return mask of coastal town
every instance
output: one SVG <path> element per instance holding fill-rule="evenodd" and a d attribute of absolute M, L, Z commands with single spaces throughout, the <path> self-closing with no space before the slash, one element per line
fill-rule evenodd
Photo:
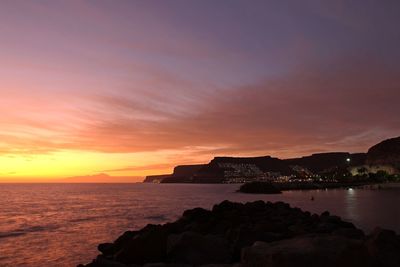
<path fill-rule="evenodd" d="M 361 183 L 393 181 L 398 181 L 400 178 L 400 159 L 398 152 L 388 151 L 387 147 L 397 147 L 400 143 L 400 137 L 389 139 L 371 147 L 367 153 L 358 153 L 336 152 L 315 154 L 299 158 L 287 159 L 279 159 L 268 156 L 256 157 L 216 157 L 207 164 L 187 165 L 182 165 L 175 167 L 172 174 L 156 175 L 147 177 L 143 182 L 164 183 L 243 183 L 257 181 L 280 183 Z"/>

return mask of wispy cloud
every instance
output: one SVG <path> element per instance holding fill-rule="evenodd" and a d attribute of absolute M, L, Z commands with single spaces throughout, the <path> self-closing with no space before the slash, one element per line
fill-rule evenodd
<path fill-rule="evenodd" d="M 394 2 L 377 5 L 375 1 L 321 3 L 317 1 L 255 1 L 250 5 L 242 1 L 234 1 L 230 5 L 205 1 L 160 3 L 148 2 L 95 3 L 70 1 L 34 3 L 9 1 L 0 10 L 1 43 L 0 56 L 0 156 L 24 156 L 55 153 L 61 151 L 85 151 L 107 154 L 153 153 L 153 159 L 142 163 L 114 164 L 107 169 L 111 172 L 139 172 L 152 168 L 162 170 L 178 162 L 197 163 L 207 160 L 214 155 L 252 155 L 269 154 L 285 157 L 331 150 L 363 151 L 379 140 L 399 134 L 400 66 L 399 4 Z M 157 155 L 164 152 L 169 156 L 159 160 Z"/>

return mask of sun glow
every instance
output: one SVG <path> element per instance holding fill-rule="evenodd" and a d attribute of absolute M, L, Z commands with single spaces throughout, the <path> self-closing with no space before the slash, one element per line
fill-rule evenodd
<path fill-rule="evenodd" d="M 153 165 L 158 157 L 152 157 L 146 153 L 129 153 L 129 156 L 125 153 L 104 153 L 83 151 L 67 150 L 43 154 L 24 154 L 20 155 L 16 154 L 9 154 L 0 156 L 0 181 L 40 181 L 51 180 L 73 176 L 101 173 L 107 173 L 111 175 L 122 176 L 144 176 L 155 171 Z M 158 169 L 163 172 L 169 172 L 169 165 L 161 165 Z M 136 166 L 129 169 L 125 166 Z M 148 169 L 145 167 L 150 165 Z"/>

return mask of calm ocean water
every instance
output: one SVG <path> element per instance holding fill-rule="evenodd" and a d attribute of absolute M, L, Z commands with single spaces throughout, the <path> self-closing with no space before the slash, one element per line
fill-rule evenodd
<path fill-rule="evenodd" d="M 195 185 L 173 184 L 0 184 L 0 266 L 75 266 L 79 263 L 87 263 L 98 254 L 96 250 L 97 244 L 112 241 L 127 229 L 138 229 L 149 223 L 162 223 L 177 219 L 185 209 L 201 206 L 209 209 L 216 203 L 226 199 L 243 202 L 260 199 L 272 201 L 285 201 L 294 206 L 316 213 L 320 213 L 326 210 L 354 223 L 368 232 L 377 225 L 400 232 L 400 187 L 377 190 L 358 189 L 350 190 L 341 189 L 333 190 L 293 191 L 277 195 L 251 195 L 236 193 L 237 185 Z M 315 200 L 311 201 L 313 195 Z"/>

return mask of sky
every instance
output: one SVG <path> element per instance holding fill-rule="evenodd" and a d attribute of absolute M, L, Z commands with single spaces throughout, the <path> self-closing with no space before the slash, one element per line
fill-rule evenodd
<path fill-rule="evenodd" d="M 175 165 L 207 162 L 215 156 L 245 156 L 268 155 L 285 158 L 330 151 L 364 152 L 372 145 L 384 139 L 400 135 L 400 2 L 387 0 L 318 1 L 274 0 L 263 1 L 227 0 L 217 1 L 167 0 L 126 1 L 1 0 L 0 5 L 0 181 L 35 181 L 101 173 L 113 176 L 142 176 L 153 174 L 170 173 Z"/>

